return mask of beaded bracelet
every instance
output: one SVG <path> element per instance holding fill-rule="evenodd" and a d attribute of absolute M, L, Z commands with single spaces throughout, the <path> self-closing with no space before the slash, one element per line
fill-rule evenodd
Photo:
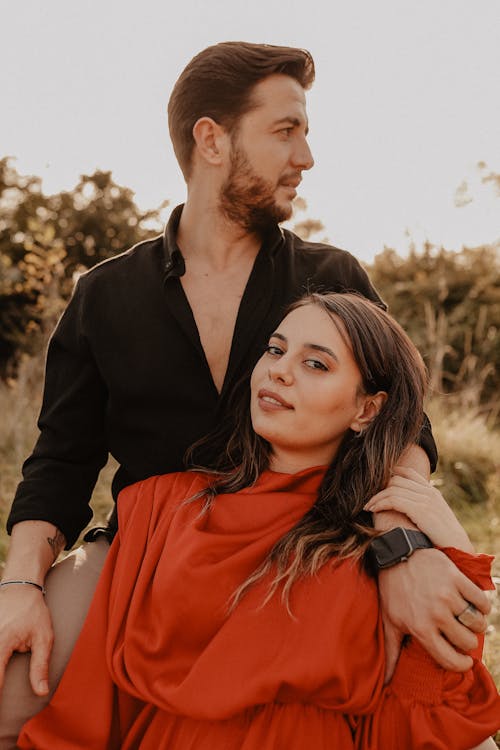
<path fill-rule="evenodd" d="M 0 582 L 0 587 L 17 584 L 24 585 L 29 585 L 33 586 L 41 591 L 44 596 L 46 593 L 46 588 L 41 585 L 35 582 L 27 580 L 10 580 L 8 581 L 4 581 Z"/>

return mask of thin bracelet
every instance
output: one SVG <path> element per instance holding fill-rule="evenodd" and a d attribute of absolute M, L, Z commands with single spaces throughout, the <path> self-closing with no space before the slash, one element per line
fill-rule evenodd
<path fill-rule="evenodd" d="M 0 587 L 5 586 L 17 584 L 24 585 L 30 585 L 35 587 L 42 592 L 43 595 L 45 595 L 46 591 L 45 587 L 39 584 L 32 581 L 26 580 L 10 580 L 8 581 L 4 581 L 0 582 Z"/>

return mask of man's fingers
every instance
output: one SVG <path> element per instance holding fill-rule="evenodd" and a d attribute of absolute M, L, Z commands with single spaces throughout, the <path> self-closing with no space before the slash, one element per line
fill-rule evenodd
<path fill-rule="evenodd" d="M 7 665 L 13 654 L 16 651 L 22 652 L 29 649 L 23 648 L 24 643 L 16 643 L 16 639 L 12 639 L 8 637 L 3 637 L 0 643 L 0 691 L 2 689 L 5 677 L 5 673 Z"/>
<path fill-rule="evenodd" d="M 478 636 L 468 628 L 463 625 L 455 618 L 450 618 L 442 630 L 443 634 L 454 648 L 467 652 L 476 649 L 478 645 Z"/>
<path fill-rule="evenodd" d="M 52 639 L 48 638 L 37 638 L 33 643 L 30 661 L 29 675 L 30 681 L 33 691 L 36 695 L 43 696 L 48 694 L 49 688 L 48 678 L 49 662 L 49 658 L 52 645 Z"/>
<path fill-rule="evenodd" d="M 386 662 L 384 684 L 387 684 L 391 679 L 394 673 L 400 654 L 403 637 L 403 633 L 399 630 L 387 619 L 383 618 L 385 650 Z"/>
<path fill-rule="evenodd" d="M 488 615 L 491 610 L 491 602 L 487 594 L 482 590 L 463 574 L 461 574 L 460 585 L 459 584 L 460 593 L 465 601 L 462 611 L 466 608 L 469 603 L 473 605 L 478 611 L 484 615 Z M 483 632 L 473 627 L 475 632 Z M 455 614 L 460 614 L 460 612 L 456 612 Z"/>
<path fill-rule="evenodd" d="M 0 692 L 2 688 L 4 682 L 5 672 L 6 666 L 10 657 L 10 653 L 6 660 L 1 660 L 0 663 Z"/>
<path fill-rule="evenodd" d="M 443 635 L 437 635 L 430 639 L 426 640 L 425 644 L 425 648 L 432 657 L 444 668 L 450 671 L 460 672 L 464 672 L 470 669 L 473 665 L 473 659 L 469 655 L 458 653 Z"/>
<path fill-rule="evenodd" d="M 485 624 L 484 614 L 490 610 L 490 603 L 486 594 L 455 567 L 451 561 L 439 549 L 420 550 L 403 565 L 398 565 L 379 573 L 379 587 L 384 625 L 388 619 L 397 628 L 415 638 L 443 668 L 458 672 L 468 670 L 472 664 L 472 657 L 460 652 L 474 649 L 476 645 L 476 633 L 484 632 Z M 474 621 L 468 629 L 456 620 L 456 616 L 465 610 L 470 602 L 482 613 L 474 616 Z M 394 664 L 393 651 L 389 651 L 389 670 Z M 392 649 L 389 641 L 388 649 Z"/>
<path fill-rule="evenodd" d="M 486 632 L 488 625 L 487 617 L 481 613 L 474 605 L 467 603 L 467 606 L 458 613 L 455 617 L 455 619 L 470 631 L 480 634 Z"/>
<path fill-rule="evenodd" d="M 6 665 L 14 652 L 26 653 L 31 651 L 29 671 L 29 680 L 34 693 L 40 696 L 47 695 L 49 690 L 48 681 L 48 663 L 53 641 L 53 630 L 49 611 L 40 592 L 15 591 L 17 587 L 12 587 L 12 591 L 2 592 L 2 600 L 0 628 L 0 675 L 2 683 Z"/>

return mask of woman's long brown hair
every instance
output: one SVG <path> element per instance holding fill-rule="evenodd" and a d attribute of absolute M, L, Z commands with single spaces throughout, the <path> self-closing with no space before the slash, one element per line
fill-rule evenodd
<path fill-rule="evenodd" d="M 363 511 L 364 504 L 375 494 L 387 485 L 392 471 L 403 452 L 418 438 L 424 419 L 423 404 L 427 379 L 425 367 L 418 351 L 401 327 L 383 310 L 364 298 L 352 293 L 313 294 L 303 298 L 290 307 L 288 312 L 307 305 L 315 305 L 328 314 L 351 349 L 361 374 L 363 390 L 369 395 L 385 390 L 387 398 L 379 413 L 360 435 L 348 429 L 322 481 L 316 502 L 307 514 L 275 544 L 261 565 L 235 592 L 234 604 L 252 584 L 271 573 L 272 577 L 267 599 L 280 587 L 283 599 L 288 605 L 291 586 L 299 576 L 313 574 L 330 558 L 362 557 L 374 532 L 370 515 Z M 236 406 L 236 426 L 215 469 L 215 478 L 204 495 L 203 509 L 207 510 L 218 494 L 233 493 L 252 485 L 269 466 L 272 448 L 268 442 L 255 433 L 252 427 L 249 408 L 250 392 L 247 381 L 244 394 Z"/>

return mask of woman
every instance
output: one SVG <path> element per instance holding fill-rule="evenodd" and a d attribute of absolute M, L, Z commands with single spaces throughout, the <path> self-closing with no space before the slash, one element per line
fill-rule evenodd
<path fill-rule="evenodd" d="M 387 750 L 473 748 L 500 726 L 500 699 L 472 636 L 471 670 L 464 674 L 445 672 L 414 642 L 404 648 L 393 681 L 384 688 L 384 652 L 376 584 L 363 562 L 373 531 L 368 510 L 393 509 L 405 513 L 477 583 L 488 589 L 491 558 L 474 554 L 467 536 L 437 492 L 416 473 L 397 469 L 397 459 L 418 434 L 423 414 L 425 371 L 418 353 L 399 326 L 373 304 L 353 295 L 312 295 L 295 305 L 275 332 L 251 377 L 251 399 L 242 404 L 237 427 L 215 473 L 200 471 L 154 477 L 123 490 L 118 505 L 120 533 L 113 546 L 81 636 L 61 685 L 47 708 L 25 725 L 18 742 L 19 748 L 182 750 L 265 750 L 288 749 Z M 393 473 L 392 490 L 380 491 Z M 468 605 L 458 601 L 457 615 Z"/>

